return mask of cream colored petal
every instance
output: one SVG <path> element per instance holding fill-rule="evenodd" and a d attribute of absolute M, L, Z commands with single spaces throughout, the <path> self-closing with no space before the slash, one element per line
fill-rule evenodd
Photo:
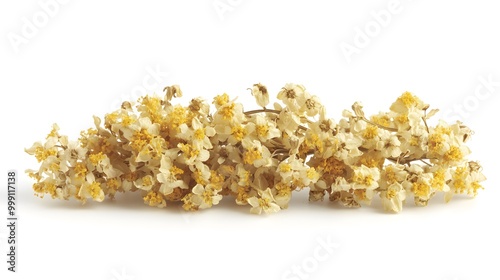
<path fill-rule="evenodd" d="M 270 201 L 274 201 L 274 198 L 272 192 L 270 188 L 265 189 L 267 190 L 261 191 L 261 193 L 260 194 L 262 198 L 266 198 L 272 200 Z"/>
<path fill-rule="evenodd" d="M 209 137 L 211 137 L 215 135 L 216 134 L 216 130 L 212 127 L 206 127 L 205 130 L 205 135 Z"/>
<path fill-rule="evenodd" d="M 207 150 L 202 149 L 199 154 L 198 156 L 198 160 L 202 162 L 204 162 L 208 160 L 210 156 L 210 152 Z"/>
<path fill-rule="evenodd" d="M 167 195 L 171 194 L 173 192 L 173 188 L 172 188 L 171 184 L 166 183 L 165 185 L 165 183 L 161 185 L 159 191 L 162 194 L 166 196 Z"/>
<path fill-rule="evenodd" d="M 98 197 L 95 198 L 94 201 L 101 202 L 105 199 L 105 195 L 102 189 L 101 189 L 99 193 Z"/>
<path fill-rule="evenodd" d="M 275 213 L 281 210 L 281 209 L 277 204 L 273 203 L 272 202 L 268 208 L 264 209 L 266 213 Z"/>
<path fill-rule="evenodd" d="M 451 191 L 446 192 L 444 196 L 445 202 L 448 203 L 453 198 L 454 194 L 454 190 L 449 190 Z"/>
<path fill-rule="evenodd" d="M 205 192 L 205 188 L 200 184 L 198 184 L 192 189 L 192 193 L 193 193 L 197 195 L 201 195 Z"/>
<path fill-rule="evenodd" d="M 286 195 L 288 196 L 275 196 L 275 200 L 277 205 L 281 208 L 284 209 L 288 208 L 288 205 L 291 199 L 291 195 Z"/>
<path fill-rule="evenodd" d="M 216 205 L 222 200 L 223 196 L 218 194 L 216 196 L 215 194 L 212 198 L 212 201 L 213 205 Z"/>
<path fill-rule="evenodd" d="M 259 207 L 259 201 L 257 197 L 251 197 L 247 199 L 247 201 L 251 206 L 255 207 Z"/>
<path fill-rule="evenodd" d="M 262 212 L 262 208 L 260 207 L 254 207 L 250 209 L 250 211 L 252 214 L 256 214 L 260 215 Z"/>

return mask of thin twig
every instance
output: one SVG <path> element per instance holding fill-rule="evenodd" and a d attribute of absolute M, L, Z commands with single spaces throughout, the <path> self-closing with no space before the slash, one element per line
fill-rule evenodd
<path fill-rule="evenodd" d="M 258 113 L 269 113 L 280 114 L 281 112 L 280 110 L 266 109 L 267 108 L 263 109 L 254 110 L 248 111 L 243 113 L 246 115 L 250 115 Z"/>

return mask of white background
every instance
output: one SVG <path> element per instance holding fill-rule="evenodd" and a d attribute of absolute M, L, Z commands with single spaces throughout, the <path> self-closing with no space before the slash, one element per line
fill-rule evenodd
<path fill-rule="evenodd" d="M 50 7 L 52 12 L 45 24 L 42 1 L 1 1 L 0 10 L 0 86 L 3 122 L 1 172 L 5 182 L 8 168 L 19 171 L 18 202 L 18 274 L 8 273 L 5 261 L 7 232 L 3 222 L 0 228 L 1 250 L 0 279 L 209 279 L 301 279 L 299 275 L 287 274 L 295 266 L 309 271 L 301 278 L 314 279 L 437 279 L 441 280 L 500 279 L 497 267 L 500 248 L 498 221 L 498 137 L 500 87 L 498 83 L 487 92 L 480 79 L 500 81 L 500 48 L 498 7 L 495 1 L 401 1 L 391 5 L 389 0 L 365 1 L 212 1 L 74 1 Z M 244 102 L 246 109 L 251 109 L 248 87 L 257 82 L 265 83 L 274 94 L 287 82 L 302 83 L 327 104 L 329 116 L 336 118 L 355 101 L 362 101 L 368 113 L 385 110 L 398 95 L 408 89 L 434 107 L 446 111 L 440 116 L 450 121 L 461 119 L 476 132 L 470 143 L 472 158 L 482 162 L 488 181 L 476 199 L 458 198 L 446 205 L 439 196 L 425 208 L 414 207 L 410 201 L 399 215 L 385 214 L 377 201 L 373 208 L 346 209 L 326 203 L 308 204 L 306 192 L 295 194 L 289 209 L 270 216 L 256 216 L 248 213 L 249 208 L 236 206 L 229 197 L 217 207 L 193 214 L 182 212 L 179 204 L 163 209 L 147 208 L 136 195 L 119 196 L 114 202 L 80 204 L 34 197 L 30 180 L 23 173 L 26 168 L 37 168 L 36 160 L 22 151 L 44 137 L 56 121 L 64 133 L 76 139 L 80 130 L 92 126 L 92 115 L 102 115 L 119 105 L 122 99 L 136 99 L 145 79 L 151 83 L 148 92 L 160 92 L 165 85 L 180 84 L 185 96 L 181 103 L 200 95 L 210 100 L 216 94 L 226 92 Z M 338 244 L 321 260 L 315 259 L 314 251 L 323 250 L 320 244 L 328 240 Z M 6 182 L 1 189 L 1 216 L 6 217 Z M 348 44 L 358 52 L 346 57 L 340 46 Z M 382 24 L 375 21 L 376 14 L 386 14 L 389 5 L 391 13 Z M 217 12 L 213 4 L 230 5 L 230 10 Z M 35 23 L 36 30 L 28 30 L 28 22 Z M 361 40 L 367 28 L 370 36 Z"/>

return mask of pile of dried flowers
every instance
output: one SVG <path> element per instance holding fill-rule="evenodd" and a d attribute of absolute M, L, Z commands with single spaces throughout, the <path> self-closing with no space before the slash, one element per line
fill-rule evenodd
<path fill-rule="evenodd" d="M 380 196 L 384 209 L 399 213 L 405 201 L 412 198 L 417 205 L 425 206 L 436 193 L 443 192 L 447 202 L 456 194 L 475 196 L 485 178 L 478 163 L 467 159 L 470 150 L 465 144 L 472 134 L 470 129 L 459 122 L 450 125 L 441 120 L 435 127 L 429 126 L 427 120 L 437 112 L 409 92 L 403 93 L 390 107 L 389 111 L 366 117 L 359 102 L 343 112 L 340 122 L 327 118 L 325 110 L 318 97 L 310 94 L 302 85 L 286 84 L 276 96 L 281 102 L 269 107 L 269 96 L 266 86 L 257 83 L 250 89 L 260 109 L 248 111 L 224 93 L 213 98 L 213 107 L 201 98 L 192 99 L 187 107 L 171 103 L 173 98 L 183 96 L 178 85 L 166 87 L 164 97 L 144 96 L 135 103 L 124 102 L 118 110 L 104 116 L 104 120 L 94 116 L 95 127 L 82 131 L 78 141 L 70 141 L 67 136 L 59 135 L 59 127 L 54 124 L 44 143 L 38 142 L 25 151 L 41 162 L 39 170 L 28 170 L 28 175 L 36 180 L 33 186 L 35 193 L 40 196 L 48 194 L 53 198 L 103 201 L 106 196 L 113 198 L 117 192 L 140 192 L 145 203 L 151 206 L 164 207 L 171 201 L 182 201 L 184 210 L 195 210 L 209 208 L 219 203 L 223 196 L 232 196 L 239 205 L 251 205 L 251 213 L 274 212 L 287 208 L 293 191 L 309 189 L 309 201 L 321 201 L 327 195 L 330 201 L 353 207 L 370 204 L 374 196 Z"/>

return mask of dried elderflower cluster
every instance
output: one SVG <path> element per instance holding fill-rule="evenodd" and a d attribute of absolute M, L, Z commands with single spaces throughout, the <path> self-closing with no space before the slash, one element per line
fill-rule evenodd
<path fill-rule="evenodd" d="M 223 196 L 232 196 L 238 205 L 250 205 L 252 213 L 272 213 L 287 208 L 293 192 L 309 188 L 309 201 L 320 201 L 327 195 L 330 201 L 353 207 L 371 203 L 374 196 L 380 196 L 384 209 L 398 213 L 406 200 L 413 199 L 417 205 L 425 206 L 436 193 L 444 191 L 447 202 L 456 194 L 476 195 L 484 178 L 479 164 L 466 158 L 470 152 L 465 143 L 473 132 L 460 122 L 450 125 L 441 120 L 435 127 L 428 126 L 427 121 L 437 110 L 427 111 L 429 107 L 413 94 L 405 92 L 392 104 L 389 111 L 366 117 L 359 102 L 354 104 L 351 111 L 345 110 L 339 122 L 327 118 L 325 110 L 318 97 L 310 94 L 302 85 L 286 84 L 276 96 L 281 102 L 269 107 L 269 94 L 265 86 L 256 83 L 250 90 L 261 109 L 245 111 L 242 105 L 224 93 L 213 98 L 214 112 L 209 104 L 200 98 L 192 99 L 187 107 L 171 103 L 173 98 L 183 96 L 178 85 L 166 87 L 164 97 L 146 96 L 139 99 L 136 104 L 124 102 L 120 109 L 106 115 L 103 120 L 94 116 L 95 127 L 81 132 L 79 141 L 69 141 L 67 136 L 60 135 L 58 126 L 54 125 L 44 143 L 38 142 L 25 151 L 41 162 L 40 169 L 26 171 L 36 182 L 33 187 L 37 195 L 49 194 L 53 198 L 103 201 L 107 197 L 113 198 L 117 192 L 140 192 L 145 203 L 151 206 L 165 207 L 167 202 L 182 201 L 184 210 L 195 210 L 209 208 L 219 203 Z"/>

